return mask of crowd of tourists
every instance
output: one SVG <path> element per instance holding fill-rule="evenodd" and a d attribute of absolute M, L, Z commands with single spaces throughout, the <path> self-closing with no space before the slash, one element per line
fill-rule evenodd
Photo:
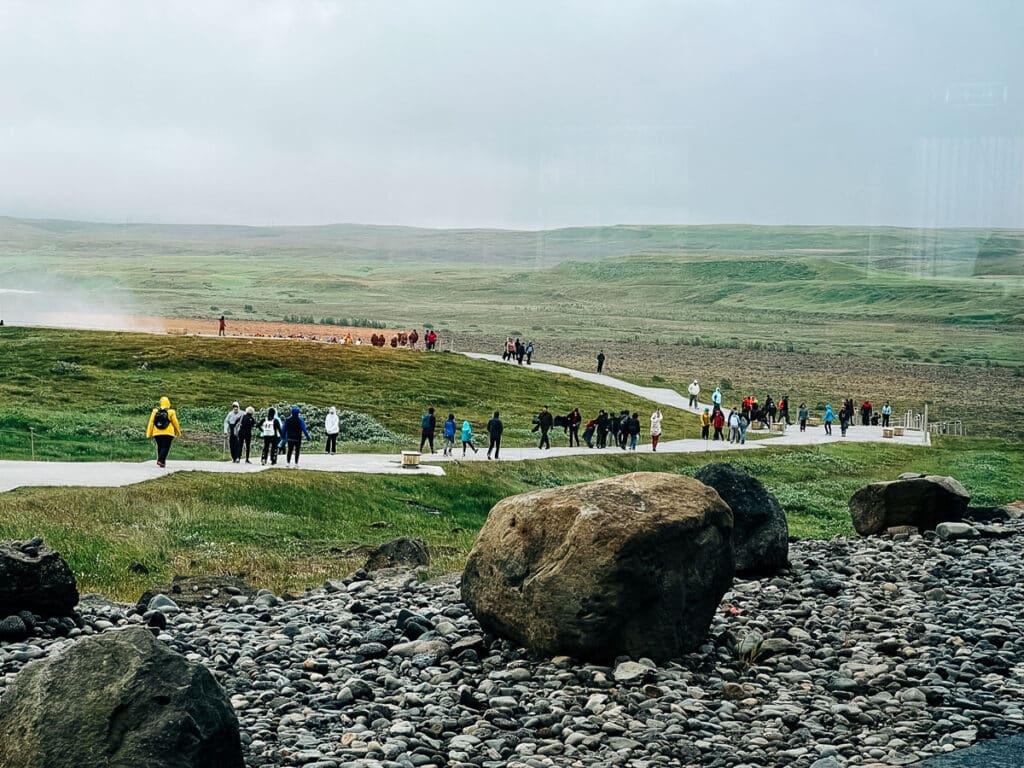
<path fill-rule="evenodd" d="M 519 338 L 513 339 L 510 335 L 502 346 L 502 360 L 517 363 L 521 365 L 525 364 L 530 365 L 534 354 L 535 347 L 533 341 L 522 342 Z"/>

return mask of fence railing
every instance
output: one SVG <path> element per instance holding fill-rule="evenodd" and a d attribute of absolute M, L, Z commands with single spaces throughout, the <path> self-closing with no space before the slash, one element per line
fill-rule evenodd
<path fill-rule="evenodd" d="M 961 420 L 938 422 L 928 425 L 930 434 L 960 436 L 966 436 L 966 430 Z"/>

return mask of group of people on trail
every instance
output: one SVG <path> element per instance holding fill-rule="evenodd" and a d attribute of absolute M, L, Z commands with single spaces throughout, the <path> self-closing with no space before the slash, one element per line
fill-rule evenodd
<path fill-rule="evenodd" d="M 451 457 L 454 453 L 456 436 L 460 440 L 462 448 L 462 457 L 466 456 L 469 449 L 475 454 L 479 451 L 473 443 L 474 435 L 472 425 L 469 420 L 463 420 L 460 428 L 454 413 L 449 413 L 443 425 L 443 455 Z M 436 416 L 434 407 L 429 407 L 421 418 L 421 436 L 419 451 L 423 453 L 425 448 L 429 448 L 430 453 L 435 453 Z M 488 458 L 499 459 L 501 439 L 505 428 L 498 411 L 494 411 L 493 415 L 486 425 L 486 429 L 489 439 Z"/>
<path fill-rule="evenodd" d="M 612 444 L 623 450 L 636 450 L 641 431 L 641 424 L 638 412 L 631 412 L 627 409 L 616 412 L 602 409 L 584 425 L 579 409 L 575 408 L 566 416 L 553 416 L 547 406 L 543 406 L 541 410 L 534 418 L 533 432 L 540 432 L 539 449 L 550 449 L 550 432 L 553 427 L 562 427 L 569 437 L 569 447 L 580 446 L 580 429 L 583 424 L 582 440 L 590 448 L 605 448 Z M 652 445 L 652 450 L 656 451 L 662 432 L 663 413 L 657 408 L 650 416 L 650 434 Z"/>
<path fill-rule="evenodd" d="M 524 362 L 524 358 L 527 365 L 531 364 L 534 351 L 534 341 L 529 341 L 524 343 L 518 338 L 513 339 L 510 335 L 503 346 L 502 355 L 502 360 L 512 362 L 516 362 L 521 366 Z"/>
<path fill-rule="evenodd" d="M 233 463 L 242 463 L 244 454 L 244 463 L 250 463 L 252 441 L 255 437 L 262 438 L 261 465 L 276 465 L 279 453 L 285 452 L 286 465 L 298 467 L 303 439 L 311 440 L 305 421 L 301 415 L 299 406 L 292 406 L 290 415 L 283 419 L 272 406 L 258 418 L 252 405 L 243 410 L 236 400 L 224 420 L 224 432 L 228 437 L 231 459 Z M 328 453 L 333 453 L 331 446 L 335 446 L 339 429 L 336 410 L 332 405 L 325 420 L 325 431 L 327 435 Z M 333 416 L 333 433 L 331 427 Z"/>
<path fill-rule="evenodd" d="M 406 348 L 415 349 L 420 337 L 418 331 L 414 329 L 408 332 L 400 332 L 391 336 L 390 339 L 383 333 L 371 335 L 370 342 L 371 346 L 376 347 Z M 437 350 L 438 337 L 436 331 L 429 328 L 424 330 L 423 336 L 425 349 L 432 352 Z"/>

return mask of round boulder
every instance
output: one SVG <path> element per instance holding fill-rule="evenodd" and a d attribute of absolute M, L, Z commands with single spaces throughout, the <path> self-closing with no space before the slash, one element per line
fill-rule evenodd
<path fill-rule="evenodd" d="M 237 719 L 227 697 L 210 672 L 164 646 L 145 628 L 133 628 L 78 640 L 54 656 L 30 664 L 21 671 L 0 701 L 0 765 L 22 768 L 106 768 L 110 766 L 145 766 L 149 768 L 243 768 L 243 760 Z"/>
<path fill-rule="evenodd" d="M 924 476 L 874 483 L 864 486 L 855 493 L 848 504 L 853 525 L 858 534 L 865 536 L 881 533 L 892 527 L 903 526 L 914 526 L 921 530 L 934 530 L 939 523 L 961 521 L 967 509 L 970 497 L 965 488 L 953 477 L 933 476 Z"/>
<path fill-rule="evenodd" d="M 789 536 L 786 516 L 774 495 L 768 492 L 760 481 L 743 470 L 727 463 L 713 463 L 705 466 L 696 473 L 695 479 L 715 489 L 732 510 L 734 518 L 733 539 L 736 573 L 745 577 L 760 577 L 774 574 L 788 565 L 788 552 Z"/>
<path fill-rule="evenodd" d="M 690 478 L 672 474 L 640 472 L 583 484 L 533 492 L 504 499 L 491 510 L 468 559 L 461 586 L 463 599 L 486 630 L 545 655 L 566 654 L 593 661 L 608 661 L 619 655 L 666 660 L 695 649 L 703 642 L 719 602 L 733 581 L 732 512 L 714 490 Z"/>
<path fill-rule="evenodd" d="M 68 616 L 77 604 L 79 599 L 75 577 L 70 568 L 63 558 L 44 544 L 40 537 L 27 541 L 10 541 L 0 542 L 0 617 L 24 611 L 43 616 Z"/>
<path fill-rule="evenodd" d="M 428 547 L 422 539 L 403 537 L 384 543 L 371 552 L 364 568 L 368 571 L 397 567 L 411 567 L 428 566 L 430 562 Z"/>

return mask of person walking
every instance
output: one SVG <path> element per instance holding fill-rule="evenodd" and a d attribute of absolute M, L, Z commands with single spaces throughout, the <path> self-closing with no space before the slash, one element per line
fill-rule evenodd
<path fill-rule="evenodd" d="M 291 416 L 284 422 L 283 431 L 286 442 L 286 464 L 290 466 L 293 455 L 295 460 L 294 466 L 298 468 L 303 436 L 307 440 L 311 439 L 304 420 L 300 415 L 300 406 L 291 406 Z"/>
<path fill-rule="evenodd" d="M 546 448 L 550 450 L 549 432 L 553 423 L 553 417 L 549 410 L 547 405 L 544 405 L 536 418 L 536 423 L 532 431 L 536 432 L 539 428 L 540 434 L 538 449 Z"/>
<path fill-rule="evenodd" d="M 639 416 L 637 412 L 633 412 L 629 419 L 628 425 L 629 443 L 629 449 L 635 451 L 637 446 L 638 440 L 641 432 L 641 428 Z"/>
<path fill-rule="evenodd" d="M 233 463 L 239 463 L 241 452 L 241 445 L 239 437 L 239 432 L 240 424 L 243 414 L 241 411 L 239 402 L 235 401 L 225 418 L 223 426 L 224 434 L 228 435 L 231 459 Z"/>
<path fill-rule="evenodd" d="M 596 421 L 597 449 L 602 449 L 606 447 L 609 428 L 609 419 L 608 414 L 605 410 L 601 409 L 595 421 Z"/>
<path fill-rule="evenodd" d="M 602 373 L 604 364 L 606 358 L 602 350 L 597 354 L 597 373 L 600 374 Z"/>
<path fill-rule="evenodd" d="M 335 455 L 337 448 L 337 442 L 340 431 L 340 421 L 335 406 L 330 406 L 326 415 L 324 425 L 326 438 L 325 451 L 326 454 Z"/>
<path fill-rule="evenodd" d="M 171 409 L 170 399 L 165 396 L 160 398 L 159 405 L 152 410 L 146 429 L 146 439 L 154 439 L 157 452 L 156 465 L 161 468 L 165 467 L 168 454 L 174 438 L 181 436 L 181 429 L 175 410 Z"/>
<path fill-rule="evenodd" d="M 467 448 L 471 449 L 475 455 L 478 451 L 477 448 L 472 444 L 473 437 L 472 426 L 468 420 L 464 420 L 462 424 L 460 437 L 462 445 L 463 458 L 465 457 Z"/>
<path fill-rule="evenodd" d="M 253 432 L 256 422 L 254 415 L 255 412 L 253 406 L 248 406 L 245 411 L 239 423 L 239 452 L 240 457 L 244 448 L 244 463 L 251 464 L 250 455 Z"/>
<path fill-rule="evenodd" d="M 691 408 L 698 408 L 698 398 L 700 391 L 700 387 L 697 380 L 695 378 L 688 388 L 689 400 L 688 406 Z"/>
<path fill-rule="evenodd" d="M 701 416 L 701 438 L 705 440 L 709 438 L 711 422 L 711 418 L 708 407 L 705 407 Z"/>
<path fill-rule="evenodd" d="M 582 418 L 578 408 L 574 408 L 569 415 L 569 423 L 568 427 L 569 437 L 569 446 L 572 447 L 575 440 L 575 446 L 579 448 L 580 444 L 579 430 L 582 420 Z"/>
<path fill-rule="evenodd" d="M 826 435 L 832 435 L 832 424 L 834 420 L 834 414 L 830 404 L 826 404 L 823 419 L 824 428 Z"/>
<path fill-rule="evenodd" d="M 720 440 L 724 440 L 723 429 L 725 422 L 725 417 L 723 411 L 720 409 L 716 409 L 712 423 L 714 430 L 712 439 L 716 441 Z"/>
<path fill-rule="evenodd" d="M 892 408 L 889 401 L 886 401 L 883 406 L 881 412 L 882 418 L 882 422 L 881 426 L 884 428 L 890 426 L 890 421 L 892 412 Z"/>
<path fill-rule="evenodd" d="M 741 412 L 739 415 L 740 445 L 745 444 L 745 436 L 750 424 L 749 418 Z"/>
<path fill-rule="evenodd" d="M 226 322 L 225 317 L 223 314 L 219 319 L 219 325 L 218 336 L 221 337 L 226 336 Z"/>
<path fill-rule="evenodd" d="M 594 446 L 593 439 L 597 423 L 597 418 L 589 420 L 584 428 L 583 435 L 584 442 L 592 449 Z"/>
<path fill-rule="evenodd" d="M 488 461 L 492 458 L 491 454 L 493 449 L 495 461 L 499 458 L 500 447 L 503 430 L 503 423 L 500 418 L 500 412 L 495 410 L 493 416 L 487 423 L 487 430 L 489 438 L 489 445 L 487 455 Z"/>
<path fill-rule="evenodd" d="M 447 418 L 443 425 L 443 456 L 451 456 L 453 451 L 456 429 L 456 425 L 454 413 L 449 413 Z"/>
<path fill-rule="evenodd" d="M 277 417 L 275 409 L 271 407 L 267 412 L 266 416 L 261 425 L 261 435 L 263 439 L 263 446 L 261 456 L 261 465 L 266 465 L 269 459 L 271 466 L 276 465 L 279 444 L 282 439 L 283 434 L 281 422 Z"/>
<path fill-rule="evenodd" d="M 712 404 L 721 408 L 722 394 L 719 387 L 716 387 L 712 395 Z"/>
<path fill-rule="evenodd" d="M 841 432 L 841 436 L 845 437 L 848 429 L 853 420 L 853 415 L 852 406 L 847 406 L 841 409 L 839 416 Z"/>
<path fill-rule="evenodd" d="M 798 410 L 799 432 L 805 432 L 807 423 L 809 416 L 809 412 L 806 403 L 801 402 Z"/>
<path fill-rule="evenodd" d="M 740 438 L 739 419 L 739 414 L 735 408 L 730 411 L 728 418 L 729 434 L 728 443 L 739 443 Z"/>
<path fill-rule="evenodd" d="M 765 399 L 764 409 L 767 419 L 767 423 L 770 429 L 772 424 L 776 419 L 777 407 L 770 394 Z"/>
<path fill-rule="evenodd" d="M 787 426 L 791 425 L 789 413 L 789 399 L 788 394 L 784 394 L 779 401 L 778 408 L 779 420 L 785 423 Z"/>
<path fill-rule="evenodd" d="M 436 424 L 435 409 L 430 406 L 427 411 L 421 418 L 421 439 L 419 447 L 419 451 L 422 453 L 425 445 L 429 445 L 431 454 L 435 453 L 434 442 Z"/>
<path fill-rule="evenodd" d="M 662 427 L 663 415 L 660 409 L 656 409 L 651 415 L 650 420 L 650 433 L 652 445 L 652 452 L 656 452 L 662 431 Z"/>
<path fill-rule="evenodd" d="M 531 364 L 532 357 L 534 353 L 534 345 L 533 341 L 529 341 L 525 348 L 526 360 L 526 364 L 529 365 Z"/>

